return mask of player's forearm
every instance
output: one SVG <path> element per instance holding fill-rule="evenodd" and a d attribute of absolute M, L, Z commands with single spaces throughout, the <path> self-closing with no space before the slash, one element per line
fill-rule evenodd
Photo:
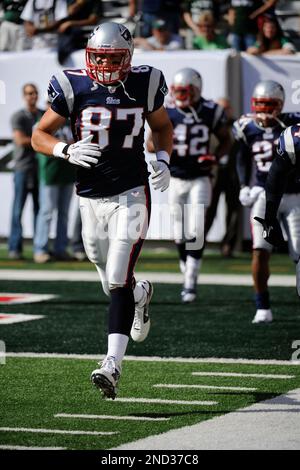
<path fill-rule="evenodd" d="M 172 144 L 173 138 L 173 128 L 171 122 L 170 124 L 168 123 L 158 131 L 152 131 L 154 149 L 156 153 L 157 152 L 161 150 L 165 151 L 170 155 L 171 155 L 173 143 Z"/>
<path fill-rule="evenodd" d="M 224 155 L 228 155 L 230 153 L 232 146 L 232 141 L 230 137 L 230 135 L 226 135 L 226 137 L 223 137 L 222 141 L 221 141 L 216 150 L 215 154 L 218 159 L 222 158 Z"/>
<path fill-rule="evenodd" d="M 39 129 L 36 129 L 33 133 L 31 141 L 32 146 L 35 151 L 47 155 L 52 156 L 53 154 L 53 150 L 55 146 L 59 141 L 58 139 L 51 135 Z"/>

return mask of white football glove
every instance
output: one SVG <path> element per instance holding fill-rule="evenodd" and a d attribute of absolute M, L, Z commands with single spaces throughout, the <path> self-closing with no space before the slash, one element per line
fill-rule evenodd
<path fill-rule="evenodd" d="M 151 165 L 154 171 L 154 173 L 151 177 L 153 188 L 156 190 L 160 189 L 161 192 L 165 191 L 169 186 L 170 180 L 170 171 L 167 163 L 162 160 L 158 161 L 157 160 L 153 160 L 149 162 Z"/>
<path fill-rule="evenodd" d="M 246 207 L 250 207 L 252 204 L 252 199 L 250 195 L 250 187 L 248 186 L 244 186 L 240 191 L 239 195 L 239 199 L 242 205 Z"/>
<path fill-rule="evenodd" d="M 255 203 L 258 198 L 260 193 L 264 191 L 264 188 L 259 186 L 253 186 L 250 191 L 250 195 L 252 202 L 253 205 Z"/>
<path fill-rule="evenodd" d="M 75 165 L 81 166 L 85 168 L 90 168 L 94 165 L 98 163 L 101 153 L 99 145 L 95 143 L 91 143 L 94 135 L 90 135 L 75 143 L 68 146 L 64 143 L 60 142 L 56 144 L 53 150 L 53 155 L 57 157 L 63 158 L 67 160 L 71 163 Z"/>

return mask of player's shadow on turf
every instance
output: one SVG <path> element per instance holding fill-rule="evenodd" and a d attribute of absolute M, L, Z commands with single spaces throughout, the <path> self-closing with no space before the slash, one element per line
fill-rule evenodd
<path fill-rule="evenodd" d="M 224 392 L 207 392 L 208 395 L 221 395 L 242 396 L 240 395 L 252 396 L 255 402 L 259 402 L 271 399 L 276 397 L 280 394 L 276 393 L 272 393 L 264 392 L 255 393 L 250 391 L 249 392 L 243 391 L 244 392 L 236 391 L 226 391 Z"/>

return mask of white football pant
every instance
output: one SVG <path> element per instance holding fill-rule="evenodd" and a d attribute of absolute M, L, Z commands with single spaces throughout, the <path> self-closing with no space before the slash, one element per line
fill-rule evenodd
<path fill-rule="evenodd" d="M 292 259 L 296 262 L 298 261 L 300 253 L 300 194 L 284 194 L 281 201 L 278 212 L 278 218 L 282 222 L 287 235 L 290 255 Z M 265 190 L 259 194 L 257 201 L 254 204 L 251 211 L 251 224 L 253 244 L 253 249 L 262 249 L 272 252 L 272 245 L 265 241 L 262 235 L 263 230 L 260 223 L 253 219 L 254 216 L 264 218 L 265 214 Z"/>
<path fill-rule="evenodd" d="M 174 237 L 175 243 L 182 243 L 196 238 L 203 243 L 195 249 L 201 249 L 204 242 L 204 231 L 205 213 L 210 204 L 212 195 L 212 189 L 211 182 L 209 177 L 201 177 L 191 180 L 186 180 L 179 178 L 171 177 L 169 189 L 169 200 L 171 216 L 173 221 Z"/>
<path fill-rule="evenodd" d="M 80 197 L 80 208 L 82 220 L 82 236 L 86 253 L 90 261 L 95 264 L 101 279 L 104 292 L 108 295 L 110 289 L 132 285 L 134 267 L 138 258 L 148 227 L 148 220 L 150 213 L 150 200 L 149 191 L 146 186 L 140 186 L 114 196 L 92 199 Z"/>

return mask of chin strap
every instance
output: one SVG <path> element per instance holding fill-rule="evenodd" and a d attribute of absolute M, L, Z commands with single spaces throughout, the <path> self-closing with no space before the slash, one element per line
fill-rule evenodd
<path fill-rule="evenodd" d="M 193 106 L 189 106 L 187 107 L 191 112 L 191 113 L 193 116 L 194 120 L 198 123 L 200 122 L 200 120 L 196 111 L 194 107 Z M 175 108 L 182 114 L 187 117 L 190 116 L 190 113 L 185 112 L 184 110 L 178 107 Z"/>
<path fill-rule="evenodd" d="M 123 90 L 125 94 L 130 100 L 135 101 L 136 101 L 136 99 L 132 97 L 130 97 L 127 91 L 123 82 L 124 81 L 118 80 L 118 84 L 119 83 L 122 85 L 123 89 Z"/>
<path fill-rule="evenodd" d="M 199 123 L 200 121 L 197 113 L 195 109 L 191 106 L 189 106 L 189 108 L 195 120 L 195 121 Z"/>

